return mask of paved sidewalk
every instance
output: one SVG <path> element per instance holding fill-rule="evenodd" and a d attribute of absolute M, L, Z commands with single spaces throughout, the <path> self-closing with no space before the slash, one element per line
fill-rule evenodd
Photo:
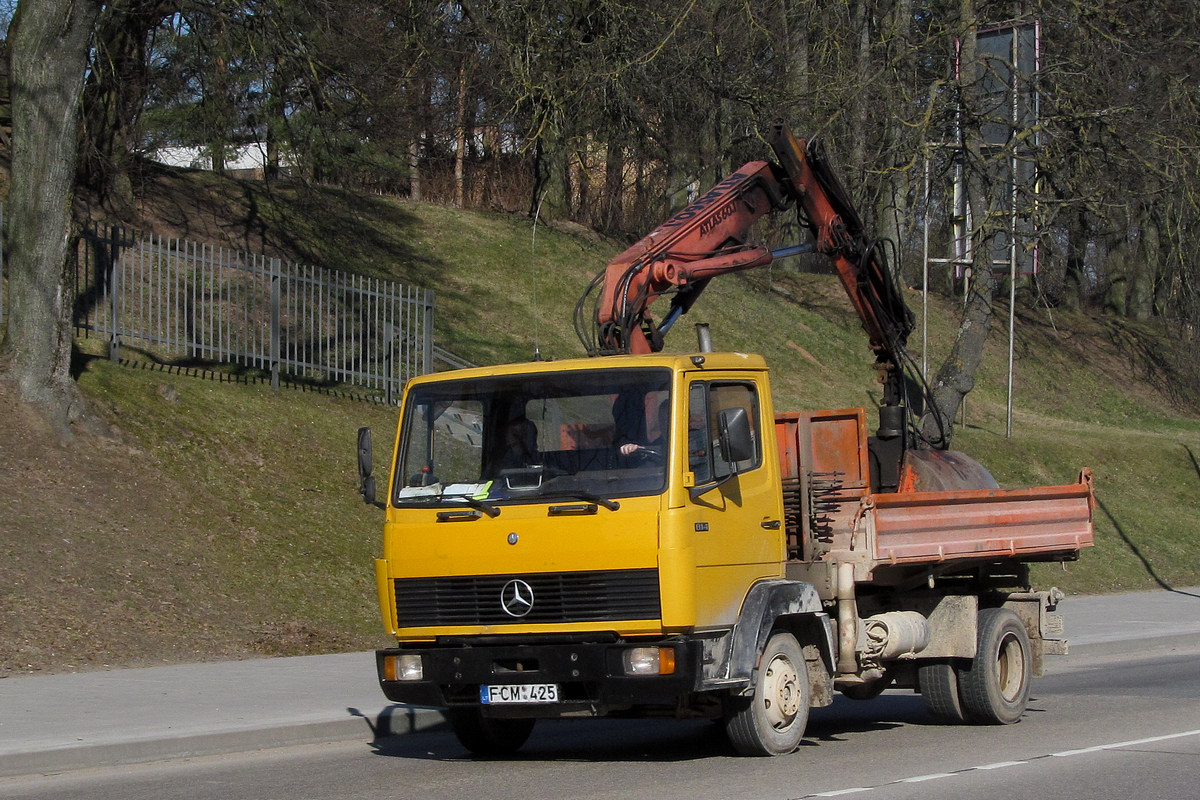
<path fill-rule="evenodd" d="M 1068 597 L 1059 607 L 1059 613 L 1064 615 L 1065 633 L 1072 653 L 1091 654 L 1135 652 L 1140 649 L 1184 643 L 1200 644 L 1200 586 L 1172 590 L 1096 596 Z"/>
<path fill-rule="evenodd" d="M 374 739 L 442 725 L 440 712 L 389 704 L 377 687 L 373 653 L 346 654 L 215 663 L 0 679 L 0 777 L 325 741 Z M 1200 588 L 1066 599 L 1061 606 L 1072 654 L 1124 653 L 1171 644 L 1200 644 Z"/>
<path fill-rule="evenodd" d="M 361 653 L 210 663 L 0 679 L 0 777 L 123 763 L 130 763 L 315 742 L 358 739 L 364 741 L 442 724 L 438 711 L 393 705 L 382 694 L 375 675 L 374 653 Z"/>

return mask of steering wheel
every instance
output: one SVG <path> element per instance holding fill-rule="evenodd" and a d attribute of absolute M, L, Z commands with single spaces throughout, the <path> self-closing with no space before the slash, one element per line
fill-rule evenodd
<path fill-rule="evenodd" d="M 661 447 L 643 445 L 639 445 L 637 449 L 630 455 L 639 465 L 656 462 L 662 462 L 666 456 Z"/>

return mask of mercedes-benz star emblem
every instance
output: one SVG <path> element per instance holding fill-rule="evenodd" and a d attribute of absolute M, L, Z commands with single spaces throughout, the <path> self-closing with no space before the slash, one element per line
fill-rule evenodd
<path fill-rule="evenodd" d="M 534 601 L 534 594 L 530 585 L 523 580 L 515 579 L 505 584 L 501 592 L 501 606 L 506 613 L 513 617 L 523 617 L 532 609 Z"/>

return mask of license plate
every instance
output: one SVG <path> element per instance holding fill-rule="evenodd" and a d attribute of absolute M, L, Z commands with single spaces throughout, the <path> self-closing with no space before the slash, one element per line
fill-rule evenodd
<path fill-rule="evenodd" d="M 559 696 L 559 688 L 557 684 L 520 684 L 516 685 L 481 685 L 480 690 L 480 698 L 482 704 L 527 704 L 550 703 L 558 702 Z"/>

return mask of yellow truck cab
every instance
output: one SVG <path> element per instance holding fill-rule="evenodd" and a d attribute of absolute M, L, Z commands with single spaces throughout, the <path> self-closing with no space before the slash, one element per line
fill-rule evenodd
<path fill-rule="evenodd" d="M 473 740 L 486 736 L 487 720 L 646 710 L 673 713 L 694 693 L 748 685 L 753 662 L 734 663 L 732 634 L 753 587 L 780 581 L 784 570 L 783 511 L 766 364 L 756 355 L 706 353 L 689 356 L 638 356 L 537 363 L 467 370 L 415 379 L 407 385 L 387 498 L 383 556 L 375 565 L 383 621 L 400 646 L 378 654 L 383 690 L 393 701 L 449 707 L 454 725 Z M 812 615 L 809 625 L 828 659 L 833 635 L 817 596 L 809 589 L 792 598 L 794 610 Z M 719 697 L 708 697 L 706 713 L 720 714 Z M 512 432 L 533 430 L 531 448 Z M 757 651 L 757 640 L 741 647 Z"/>

